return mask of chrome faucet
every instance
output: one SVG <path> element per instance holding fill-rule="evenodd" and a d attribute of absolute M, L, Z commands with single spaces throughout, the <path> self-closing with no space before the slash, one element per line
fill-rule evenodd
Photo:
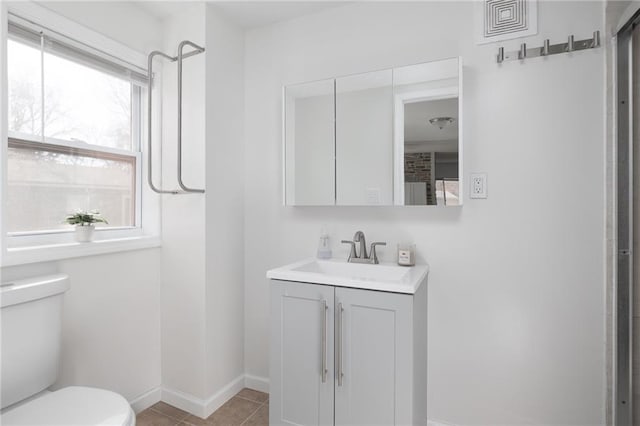
<path fill-rule="evenodd" d="M 375 242 L 371 244 L 369 256 L 367 253 L 365 234 L 361 231 L 357 231 L 354 236 L 353 241 L 347 240 L 342 240 L 342 243 L 349 244 L 352 246 L 347 261 L 351 263 L 364 263 L 379 264 L 379 262 L 376 251 L 376 246 L 385 246 L 387 242 Z M 356 243 L 359 243 L 359 252 L 356 251 Z"/>
<path fill-rule="evenodd" d="M 357 231 L 354 236 L 353 239 L 354 243 L 360 243 L 359 256 L 359 257 L 363 259 L 368 259 L 366 245 L 366 241 L 364 233 L 361 231 Z"/>

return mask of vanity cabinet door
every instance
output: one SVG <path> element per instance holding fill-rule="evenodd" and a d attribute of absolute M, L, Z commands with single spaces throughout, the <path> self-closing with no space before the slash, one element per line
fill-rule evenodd
<path fill-rule="evenodd" d="M 329 286 L 272 280 L 271 285 L 270 394 L 269 416 L 271 425 L 332 425 L 334 421 L 334 378 L 333 374 L 334 352 L 334 287 Z"/>
<path fill-rule="evenodd" d="M 413 365 L 412 330 L 412 305 L 413 297 L 409 295 L 343 288 L 336 288 L 335 292 L 336 320 L 336 350 L 335 425 L 407 425 L 413 423 L 412 414 L 413 385 L 412 378 Z"/>

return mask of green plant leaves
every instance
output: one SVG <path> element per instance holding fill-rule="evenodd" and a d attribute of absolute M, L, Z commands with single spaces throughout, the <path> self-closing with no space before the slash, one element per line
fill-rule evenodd
<path fill-rule="evenodd" d="M 103 223 L 108 224 L 107 220 L 101 216 L 99 210 L 87 211 L 79 210 L 74 213 L 69 215 L 65 218 L 65 222 L 71 225 L 86 226 L 91 225 L 95 223 Z"/>

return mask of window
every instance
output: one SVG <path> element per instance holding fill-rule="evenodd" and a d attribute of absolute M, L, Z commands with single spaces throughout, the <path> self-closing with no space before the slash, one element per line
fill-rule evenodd
<path fill-rule="evenodd" d="M 61 230 L 69 227 L 63 223 L 65 215 L 76 210 L 99 210 L 108 221 L 107 228 L 140 227 L 141 97 L 147 80 L 143 73 L 111 60 L 79 42 L 23 22 L 17 18 L 9 22 L 9 38 L 7 47 L 8 85 L 8 139 L 7 161 L 6 228 L 10 235 Z"/>

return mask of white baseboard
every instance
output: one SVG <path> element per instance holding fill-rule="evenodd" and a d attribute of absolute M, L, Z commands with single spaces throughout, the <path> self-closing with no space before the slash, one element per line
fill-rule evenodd
<path fill-rule="evenodd" d="M 264 377 L 255 376 L 247 374 L 238 377 L 228 384 L 222 389 L 206 400 L 203 400 L 182 392 L 163 387 L 154 388 L 137 397 L 129 402 L 136 414 L 160 401 L 162 401 L 202 418 L 208 417 L 236 394 L 244 387 L 267 393 L 269 392 L 269 379 Z M 452 423 L 444 422 L 439 420 L 429 419 L 426 426 L 457 426 Z"/>
<path fill-rule="evenodd" d="M 166 387 L 162 387 L 161 400 L 166 403 L 196 416 L 204 418 L 204 401 L 189 394 L 176 390 L 171 389 Z"/>
<path fill-rule="evenodd" d="M 141 411 L 160 401 L 181 409 L 201 418 L 206 418 L 209 416 L 241 390 L 245 387 L 267 393 L 269 392 L 269 379 L 263 377 L 248 375 L 240 375 L 235 379 L 226 385 L 219 391 L 205 400 L 196 397 L 187 393 L 166 387 L 155 388 L 129 402 L 136 413 Z M 435 424 L 429 426 L 439 426 L 441 425 Z"/>
<path fill-rule="evenodd" d="M 160 401 L 161 401 L 162 392 L 160 387 L 158 387 L 150 390 L 135 398 L 129 402 L 131 406 L 136 414 L 142 411 Z"/>
<path fill-rule="evenodd" d="M 267 378 L 246 374 L 244 378 L 244 387 L 252 389 L 257 390 L 262 392 L 269 393 L 269 379 Z"/>
<path fill-rule="evenodd" d="M 170 389 L 165 387 L 152 389 L 130 401 L 133 410 L 138 413 L 158 402 L 162 400 L 167 403 L 202 418 L 206 418 L 214 412 L 244 387 L 267 393 L 269 392 L 269 379 L 264 377 L 255 376 L 247 374 L 238 377 L 228 384 L 222 389 L 206 400 L 200 399 L 180 391 Z M 430 426 L 455 426 L 454 424 L 437 420 L 429 419 L 427 425 Z"/>
<path fill-rule="evenodd" d="M 226 402 L 243 389 L 245 383 L 245 379 L 244 375 L 241 375 L 228 384 L 206 401 L 204 408 L 204 418 L 208 417 Z"/>
<path fill-rule="evenodd" d="M 244 387 L 244 375 L 241 375 L 225 386 L 219 391 L 210 397 L 204 400 L 183 392 L 165 387 L 162 388 L 162 394 L 161 399 L 168 404 L 188 412 L 191 414 L 204 419 L 210 415 L 237 393 Z"/>

